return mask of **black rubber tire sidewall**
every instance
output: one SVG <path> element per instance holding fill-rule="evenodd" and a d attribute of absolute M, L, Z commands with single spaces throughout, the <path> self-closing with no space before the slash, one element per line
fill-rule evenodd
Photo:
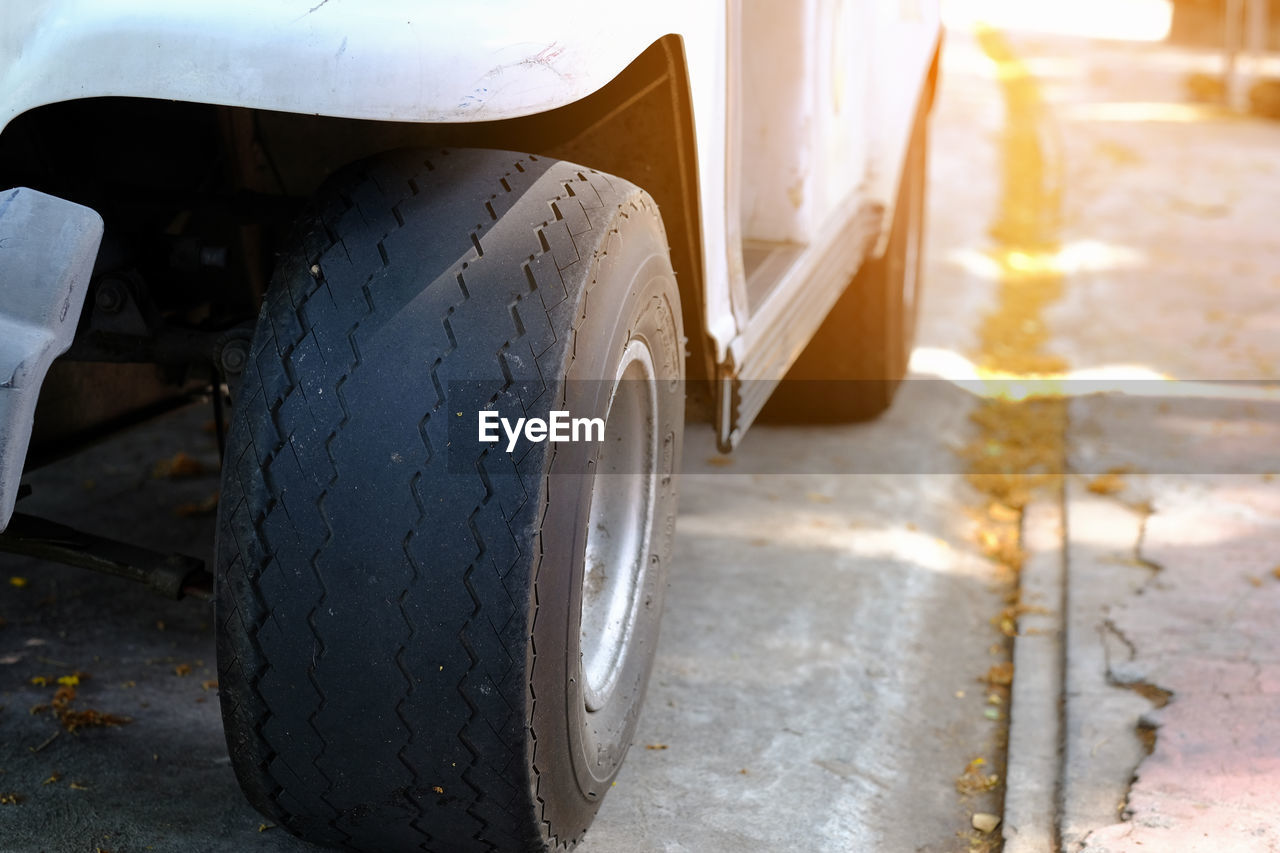
<path fill-rule="evenodd" d="M 525 352 L 526 374 L 559 388 L 557 406 L 545 393 L 530 406 L 599 415 L 623 347 L 635 335 L 650 338 L 657 373 L 664 459 L 670 473 L 678 461 L 683 423 L 683 335 L 679 299 L 657 206 L 644 192 L 620 179 L 509 152 L 455 152 L 448 160 L 474 164 L 478 185 L 434 184 L 444 206 L 425 210 L 430 200 L 402 170 L 421 156 L 402 151 L 358 165 L 338 178 L 305 220 L 297 245 L 283 255 L 254 337 L 254 381 L 234 418 L 220 509 L 218 627 L 221 698 L 235 772 L 252 803 L 304 838 L 356 849 L 541 850 L 575 844 L 587 830 L 629 745 L 657 638 L 666 556 L 670 553 L 675 514 L 675 477 L 667 475 L 656 503 L 651 549 L 660 564 L 648 572 L 642 652 L 627 673 L 626 701 L 598 738 L 576 687 L 583 534 L 589 512 L 591 444 L 544 445 L 517 460 L 492 449 L 461 461 L 460 506 L 449 507 L 455 468 L 435 434 L 425 460 L 440 475 L 440 501 L 403 502 L 422 492 L 403 465 L 423 452 L 416 439 L 424 424 L 453 420 L 453 406 L 412 407 L 433 396 L 426 378 L 431 345 L 446 355 L 463 347 L 492 366 L 468 374 L 497 380 L 497 364 L 514 340 L 544 342 Z M 469 277 L 471 295 L 444 311 L 405 321 L 440 290 L 412 292 L 414 274 L 344 293 L 353 306 L 346 315 L 324 300 L 311 304 L 339 271 L 376 275 L 415 256 L 403 230 L 420 221 L 448 229 L 450 245 L 487 249 L 482 260 L 451 262 Z M 513 560 L 505 593 L 490 574 L 484 588 L 470 555 L 483 527 L 493 550 Z M 418 330 L 400 346 L 361 347 L 366 314 Z M 366 503 L 344 520 L 327 517 L 335 491 L 312 465 L 345 464 L 345 504 Z M 361 543 L 374 534 L 393 557 L 371 560 L 344 547 L 345 569 L 316 551 L 348 537 Z M 542 298 L 544 314 L 527 314 L 514 331 L 484 332 L 487 323 L 510 327 L 516 299 Z M 469 235 L 463 218 L 488 207 L 485 193 L 522 187 L 513 197 L 491 195 L 493 224 Z M 580 231 L 559 218 L 576 199 L 599 198 L 605 203 L 573 212 Z M 529 195 L 536 175 L 555 170 L 546 196 Z M 448 317 L 458 334 L 441 350 L 439 317 Z M 591 744 L 607 743 L 607 762 L 588 765 Z M 386 529 L 390 516 L 418 516 L 407 536 L 404 527 Z M 319 417 L 322 429 L 292 437 L 293 426 Z M 361 691 L 415 684 L 398 697 Z M 439 555 L 409 566 L 400 551 Z M 445 160 L 417 183 L 444 180 Z M 363 365 L 349 380 L 342 365 L 353 356 Z M 542 230 L 559 229 L 536 258 Z M 513 244 L 496 235 L 525 229 Z M 357 410 L 332 398 L 366 400 Z"/>
<path fill-rule="evenodd" d="M 545 816 L 554 825 L 573 823 L 564 813 L 571 804 L 593 816 L 617 773 L 631 741 L 650 673 L 645 661 L 656 647 L 665 584 L 666 564 L 675 525 L 676 495 L 673 465 L 679 459 L 683 419 L 683 385 L 679 363 L 682 341 L 676 288 L 666 258 L 645 257 L 631 280 L 616 274 L 632 267 L 649 242 L 627 234 L 610 249 L 601 266 L 600 280 L 587 295 L 587 309 L 577 330 L 578 356 L 570 370 L 568 410 L 604 412 L 610 383 L 597 381 L 615 371 L 624 347 L 633 337 L 647 340 L 660 378 L 658 384 L 660 476 L 654 511 L 651 558 L 644 577 L 643 602 L 634 641 L 638 646 L 625 668 L 608 706 L 593 714 L 586 711 L 580 676 L 580 626 L 584 549 L 591 494 L 591 478 L 576 475 L 586 468 L 584 449 L 568 444 L 568 453 L 557 453 L 548 480 L 548 501 L 541 539 L 542 564 L 536 575 L 533 643 L 539 648 L 530 680 L 536 697 L 532 725 L 536 748 L 533 763 Z M 593 302 L 610 303 L 618 292 L 624 295 L 618 312 L 593 310 Z M 571 399 L 575 395 L 596 397 L 595 401 Z M 572 538 L 557 534 L 568 529 L 574 531 Z"/>

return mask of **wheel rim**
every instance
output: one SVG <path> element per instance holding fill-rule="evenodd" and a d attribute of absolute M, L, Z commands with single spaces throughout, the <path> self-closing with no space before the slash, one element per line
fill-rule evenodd
<path fill-rule="evenodd" d="M 656 489 L 657 441 L 657 391 L 652 355 L 644 341 L 633 338 L 626 346 L 613 386 L 605 419 L 605 431 L 593 480 L 585 553 L 581 603 L 581 669 L 586 710 L 596 712 L 607 704 L 618 683 L 629 654 L 645 584 Z"/>

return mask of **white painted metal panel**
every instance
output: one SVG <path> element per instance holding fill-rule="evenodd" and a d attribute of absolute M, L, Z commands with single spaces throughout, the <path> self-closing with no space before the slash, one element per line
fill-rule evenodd
<path fill-rule="evenodd" d="M 846 220 L 854 198 L 891 209 L 912 118 L 937 34 L 938 0 L 649 0 L 644 4 L 602 3 L 591 0 L 489 0 L 471 3 L 433 0 L 0 0 L 0 127 L 22 112 L 43 104 L 97 96 L 148 97 L 357 118 L 429 122 L 467 122 L 529 115 L 564 105 L 598 90 L 657 39 L 672 32 L 684 40 L 694 113 L 704 266 L 705 320 L 719 361 L 746 355 L 748 316 L 731 304 L 730 270 L 741 285 L 741 257 L 732 257 L 727 226 L 743 215 L 726 181 L 748 162 L 786 161 L 744 200 L 749 236 L 809 243 L 809 251 L 828 254 L 834 219 Z M 727 97 L 735 69 L 728 68 L 728 10 L 738 1 L 747 9 L 745 58 L 758 51 L 779 60 L 748 73 L 762 100 L 745 146 L 755 157 L 728 164 Z M 810 283 L 792 275 L 788 288 L 806 288 Z M 789 15 L 785 29 L 768 24 Z"/>
<path fill-rule="evenodd" d="M 707 321 L 721 355 L 736 330 L 728 303 L 724 212 L 725 90 L 725 12 L 722 3 L 652 0 L 642 3 L 602 3 L 591 0 L 484 0 L 120 0 L 0 0 L 0 129 L 20 113 L 47 103 L 99 96 L 147 97 L 356 118 L 426 122 L 463 122 L 509 118 L 541 112 L 578 100 L 605 85 L 658 38 L 673 32 L 684 40 L 693 102 L 702 218 Z"/>

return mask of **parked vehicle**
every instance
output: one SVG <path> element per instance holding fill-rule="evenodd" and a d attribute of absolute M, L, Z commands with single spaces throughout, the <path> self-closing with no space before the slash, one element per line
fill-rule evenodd
<path fill-rule="evenodd" d="M 231 761 L 249 801 L 275 822 L 312 841 L 361 850 L 516 851 L 570 848 L 583 837 L 628 752 L 653 659 L 674 527 L 685 419 L 710 419 L 726 453 L 758 416 L 845 421 L 882 412 L 904 373 L 918 295 L 927 122 L 936 83 L 940 30 L 933 0 L 732 0 L 728 3 L 453 2 L 2 0 L 0 10 L 0 187 L 0 280 L 5 383 L 0 388 L 0 543 L 102 568 L 102 544 L 13 512 L 23 470 L 198 391 L 229 407 L 214 570 L 220 694 Z M 201 589 L 200 567 L 132 548 L 109 566 L 175 596 Z"/>

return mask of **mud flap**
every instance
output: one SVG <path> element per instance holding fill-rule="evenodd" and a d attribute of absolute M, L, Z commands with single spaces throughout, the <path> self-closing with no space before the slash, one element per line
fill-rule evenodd
<path fill-rule="evenodd" d="M 26 188 L 15 188 L 0 192 L 0 530 L 7 526 L 12 515 L 32 431 L 34 413 L 41 386 L 54 359 L 68 349 L 73 339 L 103 232 L 103 220 L 91 208 Z"/>

